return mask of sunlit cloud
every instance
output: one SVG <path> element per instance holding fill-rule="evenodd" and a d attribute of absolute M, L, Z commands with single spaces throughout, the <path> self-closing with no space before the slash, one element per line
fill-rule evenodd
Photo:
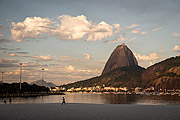
<path fill-rule="evenodd" d="M 128 29 L 133 28 L 139 26 L 139 24 L 132 24 L 132 25 L 125 27 Z"/>
<path fill-rule="evenodd" d="M 172 33 L 173 36 L 178 37 L 180 36 L 180 33 Z"/>
<path fill-rule="evenodd" d="M 86 53 L 82 54 L 86 57 L 83 59 L 89 60 L 93 59 L 92 58 L 90 54 Z"/>
<path fill-rule="evenodd" d="M 26 38 L 36 38 L 40 36 L 40 35 L 45 33 L 49 33 L 50 28 L 53 28 L 49 25 L 53 23 L 49 18 L 33 17 L 28 17 L 22 22 L 17 22 L 19 23 L 11 22 L 12 27 L 11 32 L 12 39 L 13 39 L 18 42 L 20 42 L 24 40 Z"/>
<path fill-rule="evenodd" d="M 134 54 L 137 60 L 142 61 L 154 61 L 160 59 L 160 55 L 156 53 L 152 53 L 148 55 L 143 55 L 135 53 Z"/>
<path fill-rule="evenodd" d="M 53 21 L 48 18 L 34 17 L 28 17 L 22 22 L 14 23 L 16 22 L 11 22 L 12 27 L 11 32 L 11 36 L 15 41 L 20 42 L 24 40 L 24 39 L 31 38 L 29 39 L 37 38 L 42 39 L 44 36 L 41 35 L 48 34 L 44 37 L 54 36 L 61 40 L 68 40 L 70 41 L 75 40 L 79 40 L 85 37 L 86 41 L 92 41 L 101 40 L 106 38 L 110 36 L 112 36 L 120 31 L 120 25 L 118 24 L 109 25 L 109 24 L 103 21 L 97 24 L 87 20 L 87 17 L 83 15 L 77 16 L 75 17 L 67 15 L 63 15 L 58 17 L 58 19 L 60 23 L 56 22 Z"/>
<path fill-rule="evenodd" d="M 174 51 L 179 52 L 180 52 L 180 46 L 176 45 L 175 45 L 173 49 Z"/>
<path fill-rule="evenodd" d="M 137 28 L 133 30 L 132 29 L 131 33 L 135 33 L 136 34 L 140 32 L 138 31 L 142 28 Z"/>
<path fill-rule="evenodd" d="M 121 34 L 120 36 L 113 39 L 113 40 L 106 41 L 104 42 L 109 44 L 110 43 L 115 43 L 124 41 L 128 39 L 128 37 L 125 37 L 125 34 Z"/>
<path fill-rule="evenodd" d="M 25 54 L 22 54 L 23 52 L 20 52 L 20 54 L 15 54 L 19 52 L 13 53 L 9 52 L 3 52 L 9 56 L 14 57 L 24 57 L 37 58 L 37 61 L 50 61 L 54 59 L 49 55 L 44 56 L 40 55 L 42 56 L 36 56 L 26 55 L 29 53 L 27 52 L 26 51 Z"/>
<path fill-rule="evenodd" d="M 67 68 L 66 66 L 66 70 L 70 71 L 74 71 L 76 69 L 72 66 L 70 64 Z"/>
<path fill-rule="evenodd" d="M 137 37 L 133 37 L 129 39 L 128 42 L 132 41 L 136 39 L 137 39 Z"/>
<path fill-rule="evenodd" d="M 141 32 L 142 36 L 143 35 L 147 34 L 147 32 Z"/>
<path fill-rule="evenodd" d="M 3 37 L 4 34 L 0 33 L 0 37 Z"/>
<path fill-rule="evenodd" d="M 152 29 L 153 32 L 161 30 L 163 27 L 160 27 Z"/>

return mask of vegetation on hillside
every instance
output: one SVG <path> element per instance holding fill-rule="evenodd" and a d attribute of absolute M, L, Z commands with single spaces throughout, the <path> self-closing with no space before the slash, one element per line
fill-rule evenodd
<path fill-rule="evenodd" d="M 100 76 L 99 76 L 85 80 L 80 81 L 73 83 L 71 83 L 66 85 L 62 85 L 62 87 L 69 88 L 73 87 L 75 88 L 80 87 L 84 87 L 97 86 L 103 86 L 101 85 L 116 87 L 127 87 L 129 88 L 139 86 L 141 82 L 141 76 L 145 69 L 139 66 L 130 66 L 126 67 L 122 67 L 107 73 Z"/>

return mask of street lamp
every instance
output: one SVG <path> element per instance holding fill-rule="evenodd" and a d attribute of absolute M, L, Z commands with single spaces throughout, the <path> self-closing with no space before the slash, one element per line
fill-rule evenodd
<path fill-rule="evenodd" d="M 41 84 L 43 87 L 43 71 L 44 69 L 42 67 L 42 84 Z"/>
<path fill-rule="evenodd" d="M 20 65 L 20 88 L 21 90 L 21 85 L 22 73 L 22 66 L 21 68 L 22 64 L 21 62 Z"/>
<path fill-rule="evenodd" d="M 3 73 L 5 72 L 2 72 L 2 84 L 3 82 Z"/>

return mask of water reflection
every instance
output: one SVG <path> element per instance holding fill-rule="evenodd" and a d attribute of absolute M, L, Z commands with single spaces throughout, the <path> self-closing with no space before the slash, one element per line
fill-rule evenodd
<path fill-rule="evenodd" d="M 129 95 L 125 95 L 109 93 L 66 93 L 66 95 L 52 95 L 47 96 L 31 97 L 13 97 L 12 100 L 12 104 L 15 103 L 60 103 L 62 102 L 62 98 L 63 96 L 66 98 L 66 102 L 69 103 L 84 103 L 103 104 L 136 104 L 155 105 L 180 105 L 180 96 L 176 95 L 173 96 L 169 95 Z M 0 102 L 1 104 L 3 103 L 3 99 L 2 97 Z M 9 99 L 8 97 L 7 99 Z"/>

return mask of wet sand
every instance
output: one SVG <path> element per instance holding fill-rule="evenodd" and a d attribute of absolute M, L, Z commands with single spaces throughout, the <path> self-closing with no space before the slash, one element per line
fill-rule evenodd
<path fill-rule="evenodd" d="M 31 120 L 84 120 L 179 120 L 180 118 L 180 106 L 155 105 L 145 105 L 117 104 L 73 104 L 75 103 L 70 104 L 70 103 L 65 106 L 60 105 L 62 104 L 54 103 L 48 103 L 46 104 L 0 104 L 0 120 Z"/>

